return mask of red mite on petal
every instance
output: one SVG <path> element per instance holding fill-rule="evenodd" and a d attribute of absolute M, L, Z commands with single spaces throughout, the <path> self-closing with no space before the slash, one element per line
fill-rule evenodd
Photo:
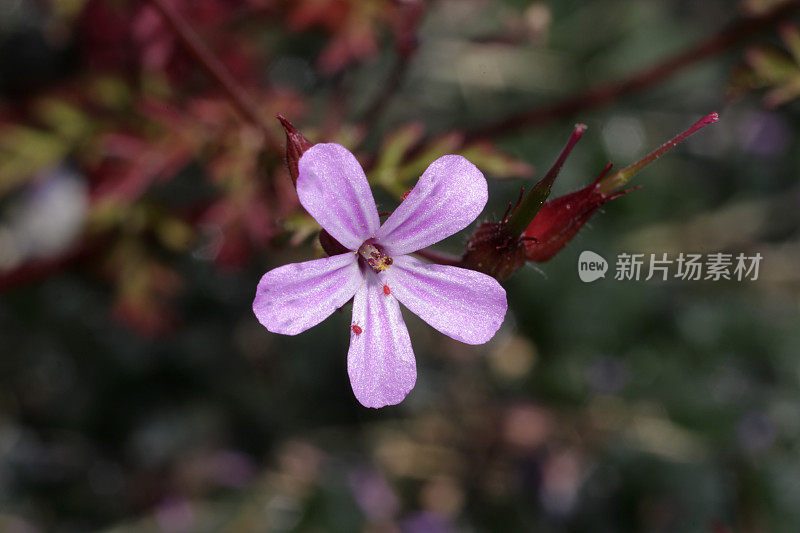
<path fill-rule="evenodd" d="M 352 331 L 357 335 L 360 335 L 362 332 L 362 330 L 360 326 L 354 324 L 349 327 L 353 330 Z"/>
<path fill-rule="evenodd" d="M 384 294 L 388 296 L 389 295 L 391 294 L 391 291 L 388 285 L 383 285 L 383 290 Z"/>

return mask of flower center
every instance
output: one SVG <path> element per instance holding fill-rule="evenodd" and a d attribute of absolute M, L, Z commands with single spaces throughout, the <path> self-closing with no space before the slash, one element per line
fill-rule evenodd
<path fill-rule="evenodd" d="M 382 250 L 375 245 L 367 241 L 362 244 L 358 251 L 360 255 L 375 272 L 381 272 L 387 270 L 393 263 L 393 259 Z"/>

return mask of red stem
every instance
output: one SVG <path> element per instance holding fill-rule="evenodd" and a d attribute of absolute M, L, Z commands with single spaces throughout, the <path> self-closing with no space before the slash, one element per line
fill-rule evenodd
<path fill-rule="evenodd" d="M 205 71 L 218 83 L 228 97 L 231 103 L 241 117 L 255 126 L 261 131 L 269 144 L 278 149 L 282 149 L 282 143 L 265 125 L 255 102 L 235 79 L 225 66 L 203 42 L 198 34 L 178 11 L 176 11 L 166 0 L 149 0 L 155 9 L 160 12 L 164 19 L 188 51 Z"/>
<path fill-rule="evenodd" d="M 559 118 L 565 117 L 610 103 L 622 96 L 647 89 L 669 78 L 683 69 L 703 60 L 714 56 L 757 33 L 772 26 L 790 15 L 800 7 L 800 0 L 791 0 L 763 14 L 739 21 L 689 49 L 676 55 L 653 67 L 648 68 L 625 79 L 601 84 L 551 105 L 477 127 L 466 132 L 465 144 L 480 139 L 512 134 L 522 129 L 540 125 Z"/>

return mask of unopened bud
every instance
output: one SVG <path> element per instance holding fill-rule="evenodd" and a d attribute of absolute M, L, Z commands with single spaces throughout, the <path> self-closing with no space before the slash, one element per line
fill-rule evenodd
<path fill-rule="evenodd" d="M 314 144 L 301 134 L 289 121 L 279 114 L 276 117 L 281 123 L 286 134 L 286 161 L 292 181 L 296 184 L 299 172 L 298 169 L 298 162 L 303 153 L 310 148 Z"/>
<path fill-rule="evenodd" d="M 622 190 L 625 184 L 637 173 L 692 134 L 706 126 L 719 120 L 718 113 L 711 113 L 698 121 L 692 126 L 638 161 L 620 170 L 610 173 L 612 166 L 610 162 L 593 183 L 579 190 L 545 203 L 524 231 L 522 235 L 530 240 L 524 241 L 527 259 L 536 262 L 543 262 L 549 260 L 567 244 L 587 221 L 602 205 L 639 187 Z"/>
<path fill-rule="evenodd" d="M 553 184 L 560 170 L 569 154 L 586 129 L 585 125 L 577 124 L 560 155 L 545 176 L 530 189 L 526 196 L 524 188 L 520 193 L 516 205 L 509 204 L 508 210 L 499 222 L 486 222 L 480 225 L 468 242 L 461 264 L 468 268 L 486 273 L 500 281 L 504 281 L 524 265 L 526 258 L 526 243 L 533 238 L 524 234 L 526 228 L 537 215 L 550 193 Z"/>
<path fill-rule="evenodd" d="M 612 194 L 606 194 L 601 191 L 601 182 L 611 168 L 610 163 L 597 179 L 591 184 L 583 188 L 545 203 L 538 212 L 536 216 L 522 235 L 527 238 L 525 243 L 527 261 L 544 262 L 550 259 L 568 243 L 595 212 L 604 204 L 635 189 L 636 187 Z"/>

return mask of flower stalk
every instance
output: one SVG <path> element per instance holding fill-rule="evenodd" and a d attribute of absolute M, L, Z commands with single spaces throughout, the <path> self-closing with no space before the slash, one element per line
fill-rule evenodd
<path fill-rule="evenodd" d="M 772 28 L 782 21 L 790 19 L 800 7 L 800 0 L 787 0 L 760 14 L 744 14 L 741 18 L 691 47 L 666 58 L 660 63 L 618 80 L 604 82 L 579 93 L 543 107 L 536 108 L 490 123 L 477 126 L 465 132 L 465 142 L 511 135 L 520 131 L 542 126 L 553 121 L 602 107 L 630 95 L 648 90 L 701 62 L 724 53 L 746 41 L 759 33 Z"/>

